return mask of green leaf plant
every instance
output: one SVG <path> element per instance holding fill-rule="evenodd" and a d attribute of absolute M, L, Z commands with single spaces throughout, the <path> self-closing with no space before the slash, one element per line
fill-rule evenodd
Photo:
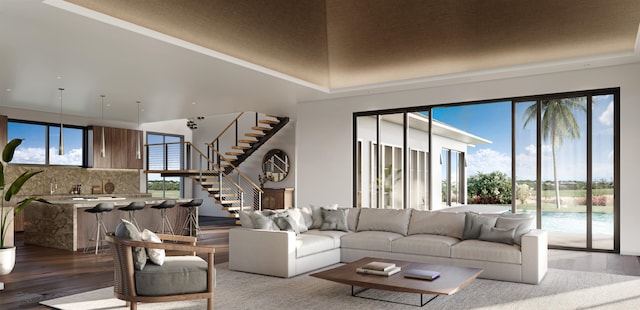
<path fill-rule="evenodd" d="M 0 214 L 2 216 L 0 228 L 0 248 L 5 248 L 5 238 L 7 237 L 8 231 L 15 217 L 27 207 L 31 202 L 36 201 L 46 203 L 50 203 L 42 198 L 34 197 L 30 197 L 18 202 L 17 203 L 13 210 L 13 217 L 8 217 L 11 213 L 9 203 L 13 196 L 17 195 L 23 186 L 30 178 L 44 171 L 38 171 L 32 172 L 28 170 L 23 173 L 10 184 L 5 184 L 5 175 L 6 165 L 12 161 L 16 148 L 22 143 L 22 139 L 13 139 L 5 146 L 2 152 L 2 162 L 0 166 L 0 191 L 2 192 L 2 196 Z"/>

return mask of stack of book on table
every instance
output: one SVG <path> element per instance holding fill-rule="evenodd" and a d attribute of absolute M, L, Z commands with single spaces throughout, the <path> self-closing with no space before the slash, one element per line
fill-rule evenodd
<path fill-rule="evenodd" d="M 356 269 L 357 273 L 370 274 L 385 276 L 390 276 L 399 272 L 402 268 L 393 263 L 373 261 L 364 265 L 361 267 Z"/>
<path fill-rule="evenodd" d="M 429 270 L 423 269 L 409 269 L 404 272 L 404 277 L 418 279 L 429 280 L 433 280 L 437 279 L 440 275 L 440 273 L 436 271 Z"/>

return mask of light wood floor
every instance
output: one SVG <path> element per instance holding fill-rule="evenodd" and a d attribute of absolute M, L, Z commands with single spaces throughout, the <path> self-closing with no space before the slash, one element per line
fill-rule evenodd
<path fill-rule="evenodd" d="M 97 289 L 113 285 L 113 269 L 111 255 L 108 251 L 97 256 L 89 253 L 77 253 L 36 246 L 24 245 L 22 236 L 20 232 L 16 235 L 17 255 L 17 262 L 14 270 L 10 275 L 0 276 L 0 282 L 5 282 L 5 290 L 0 292 L 0 309 L 49 309 L 38 304 L 40 301 Z M 615 254 L 556 250 L 549 250 L 549 267 L 552 268 L 640 276 L 640 259 L 635 256 L 623 256 Z M 198 244 L 216 247 L 215 263 L 228 262 L 228 229 L 234 226 L 232 221 L 222 218 L 201 219 L 202 227 L 202 233 Z"/>

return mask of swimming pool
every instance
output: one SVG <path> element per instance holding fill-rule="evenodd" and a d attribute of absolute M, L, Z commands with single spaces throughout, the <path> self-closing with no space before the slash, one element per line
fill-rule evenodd
<path fill-rule="evenodd" d="M 585 234 L 586 232 L 586 213 L 560 212 L 542 212 L 542 230 L 561 232 Z M 614 231 L 613 218 L 613 214 L 601 213 L 593 213 L 592 218 L 592 224 L 593 234 L 613 235 Z"/>

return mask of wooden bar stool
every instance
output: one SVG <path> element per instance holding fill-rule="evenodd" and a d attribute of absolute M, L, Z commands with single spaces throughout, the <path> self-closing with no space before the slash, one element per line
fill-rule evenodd
<path fill-rule="evenodd" d="M 108 231 L 105 224 L 103 220 L 104 213 L 112 211 L 114 207 L 113 203 L 99 203 L 92 208 L 84 210 L 85 212 L 94 214 L 96 219 L 96 226 L 94 232 L 89 237 L 89 241 L 93 241 L 92 236 L 95 236 L 95 254 L 97 255 L 99 250 L 99 246 L 101 241 L 105 241 L 104 236 Z M 85 248 L 85 252 L 89 248 Z"/>
<path fill-rule="evenodd" d="M 133 223 L 140 232 L 141 230 L 135 218 L 135 213 L 136 211 L 144 209 L 146 205 L 146 201 L 134 201 L 124 207 L 121 207 L 117 210 L 123 211 L 127 211 L 128 213 L 129 221 Z"/>
<path fill-rule="evenodd" d="M 171 208 L 175 207 L 176 201 L 174 200 L 166 200 L 161 203 L 150 207 L 152 208 L 160 210 L 161 216 L 161 222 L 155 230 L 159 233 L 169 233 L 173 235 L 174 233 L 172 226 L 167 216 L 167 210 Z M 160 227 L 160 230 L 156 229 Z M 168 228 L 168 230 L 165 229 Z"/>
<path fill-rule="evenodd" d="M 198 223 L 198 219 L 196 215 L 196 208 L 203 204 L 203 199 L 193 199 L 186 203 L 180 204 L 181 208 L 182 207 L 188 208 L 187 217 L 183 225 L 183 230 L 189 230 L 189 236 L 192 236 L 192 234 L 195 230 L 195 235 L 198 236 L 200 232 L 200 228 Z"/>

